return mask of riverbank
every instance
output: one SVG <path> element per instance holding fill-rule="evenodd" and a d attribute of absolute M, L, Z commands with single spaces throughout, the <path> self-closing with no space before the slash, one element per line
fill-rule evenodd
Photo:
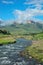
<path fill-rule="evenodd" d="M 17 40 L 13 39 L 15 38 L 10 35 L 0 35 L 0 45 L 6 44 L 10 44 L 15 42 Z"/>
<path fill-rule="evenodd" d="M 17 42 L 14 44 L 9 44 L 1 46 L 0 47 L 0 65 L 18 65 L 16 64 L 21 65 L 28 65 L 27 62 L 31 62 L 29 63 L 30 65 L 31 63 L 32 62 L 28 61 L 23 57 L 21 57 L 19 53 L 20 53 L 20 51 L 24 50 L 26 47 L 31 45 L 33 43 L 31 41 L 23 39 L 24 38 L 17 39 Z M 34 62 L 33 61 L 33 63 L 34 63 Z"/>
<path fill-rule="evenodd" d="M 27 57 L 25 58 L 33 58 L 37 59 L 40 63 L 43 63 L 43 40 L 39 40 L 37 41 L 33 41 L 33 44 L 32 45 L 27 47 L 21 54 L 21 55 Z M 30 54 L 30 57 L 29 56 Z"/>
<path fill-rule="evenodd" d="M 16 39 L 23 38 L 27 40 L 39 40 L 43 39 L 43 33 L 38 33 L 40 34 L 36 33 L 38 34 L 32 33 L 30 34 L 24 35 L 26 34 L 22 35 L 15 35 L 13 34 L 9 35 L 5 34 L 7 35 L 1 34 L 0 35 L 0 44 L 6 44 L 11 43 L 16 41 Z"/>
<path fill-rule="evenodd" d="M 14 42 L 16 43 L 16 39 L 22 38 L 21 39 L 24 38 L 26 40 L 27 39 L 27 41 L 32 40 L 32 45 L 27 47 L 23 52 L 20 52 L 20 54 L 21 56 L 25 56 L 25 58 L 33 59 L 34 58 L 39 61 L 40 63 L 43 63 L 43 33 L 37 34 L 33 36 L 33 35 L 22 35 L 20 36 L 20 35 L 16 35 L 14 36 L 14 35 L 0 35 L 0 42 L 1 44 L 9 44 L 10 43 L 10 44 Z M 25 44 L 24 43 L 23 39 L 22 42 L 20 41 L 19 45 L 22 47 L 21 45 L 22 45 L 22 43 L 23 43 L 24 46 L 25 44 L 27 45 L 27 42 L 25 42 Z M 18 42 L 17 45 L 18 45 Z M 33 41 L 33 40 L 35 40 Z M 18 48 L 16 47 L 16 48 Z M 29 44 L 29 43 L 28 43 Z M 21 44 L 21 45 L 20 44 Z M 43 65 L 43 64 L 42 65 Z"/>

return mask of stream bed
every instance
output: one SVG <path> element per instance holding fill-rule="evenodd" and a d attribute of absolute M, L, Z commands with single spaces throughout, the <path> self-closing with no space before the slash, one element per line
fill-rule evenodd
<path fill-rule="evenodd" d="M 43 64 L 39 64 L 39 62 L 34 59 L 30 59 L 26 60 L 23 56 L 22 58 L 19 53 L 25 49 L 26 47 L 31 45 L 32 43 L 32 41 L 27 40 L 20 38 L 22 39 L 17 39 L 17 42 L 13 44 L 11 44 L 0 46 L 0 65 L 41 65 Z"/>

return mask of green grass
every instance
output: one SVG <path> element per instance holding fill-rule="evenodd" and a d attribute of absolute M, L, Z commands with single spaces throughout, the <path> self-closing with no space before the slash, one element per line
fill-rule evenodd
<path fill-rule="evenodd" d="M 32 45 L 31 46 L 26 48 L 25 50 L 25 54 L 23 55 L 27 54 L 28 51 L 28 55 L 30 55 L 41 62 L 43 62 L 43 33 L 39 33 L 43 31 L 38 28 L 36 28 L 38 27 L 32 24 L 27 24 L 29 25 L 17 25 L 16 27 L 12 26 L 14 27 L 11 26 L 7 26 L 0 29 L 4 29 L 10 32 L 12 34 L 10 35 L 9 35 L 5 34 L 7 35 L 1 34 L 0 35 L 0 45 L 1 43 L 4 44 L 8 44 L 9 42 L 13 42 L 18 38 L 24 38 L 28 40 L 34 40 Z M 35 34 L 34 36 L 28 33 L 38 33 L 40 34 Z"/>
<path fill-rule="evenodd" d="M 24 38 L 30 40 L 34 40 L 32 45 L 31 46 L 26 48 L 25 51 L 24 55 L 26 55 L 28 51 L 28 57 L 30 55 L 41 62 L 43 62 L 43 33 L 41 33 L 39 32 L 42 32 L 42 29 L 41 29 L 34 24 L 27 24 L 25 25 L 21 25 L 11 26 L 7 26 L 0 28 L 0 29 L 9 31 L 11 34 L 12 35 L 9 35 L 5 34 L 7 35 L 0 34 L 0 45 L 1 43 L 4 44 L 8 44 L 9 42 L 13 42 L 18 38 Z M 39 33 L 39 34 L 34 35 L 34 36 L 30 34 L 29 36 L 29 33 Z"/>
<path fill-rule="evenodd" d="M 33 36 L 35 37 L 31 36 L 30 41 L 32 38 L 32 45 L 27 47 L 23 52 L 22 54 L 26 57 L 29 58 L 29 55 L 41 62 L 43 62 L 43 33 L 40 33 L 35 35 Z M 28 39 L 29 41 L 29 38 Z"/>
<path fill-rule="evenodd" d="M 33 58 L 40 62 L 43 62 L 43 40 L 39 40 L 37 41 L 33 41 L 33 44 L 32 45 L 27 47 L 25 50 L 20 53 L 20 55 L 25 56 L 26 59 L 31 57 L 32 58 Z"/>
<path fill-rule="evenodd" d="M 33 40 L 39 40 L 43 39 L 43 33 L 39 33 L 39 34 L 34 35 Z"/>
<path fill-rule="evenodd" d="M 33 36 L 34 35 L 28 34 L 23 33 L 25 34 L 18 34 L 20 35 L 16 34 L 15 35 L 11 33 L 11 35 L 3 34 L 0 33 L 0 43 L 5 44 L 3 43 L 7 44 L 6 43 L 15 41 L 17 38 L 23 38 L 29 40 L 38 40 L 43 39 L 43 33 L 40 33 Z"/>
<path fill-rule="evenodd" d="M 34 40 L 32 44 L 32 45 L 27 47 L 23 52 L 22 55 L 23 55 L 28 58 L 29 58 L 29 55 L 33 58 L 37 59 L 38 61 L 43 62 L 43 39 L 41 40 L 36 40 L 38 41 Z"/>
<path fill-rule="evenodd" d="M 6 44 L 16 41 L 11 35 L 6 35 L 0 34 L 0 44 Z"/>
<path fill-rule="evenodd" d="M 38 27 L 36 26 L 38 25 L 34 24 L 30 23 L 32 24 L 21 24 L 11 25 L 3 27 L 0 27 L 0 30 L 5 30 L 10 32 L 12 34 L 10 35 L 9 35 L 5 34 L 7 35 L 0 34 L 0 43 L 2 43 L 6 42 L 4 43 L 12 41 L 12 37 L 14 41 L 15 39 L 20 38 L 24 38 L 30 40 L 37 40 L 39 39 L 37 38 L 42 39 L 43 37 L 42 38 L 43 34 L 41 34 L 41 38 L 39 33 L 39 35 L 35 35 L 34 37 L 30 34 L 29 36 L 29 33 L 37 33 L 42 31 L 43 30 Z M 6 38 L 7 38 L 7 39 L 6 40 Z M 4 41 L 4 39 L 5 39 L 5 40 Z"/>
<path fill-rule="evenodd" d="M 30 23 L 32 24 L 18 24 L 10 26 L 1 27 L 0 29 L 9 31 L 11 33 L 14 35 L 21 35 L 31 33 L 35 32 L 33 33 L 41 32 L 43 30 L 38 27 L 36 26 L 38 25 L 34 24 Z"/>
<path fill-rule="evenodd" d="M 28 51 L 29 54 L 33 57 L 41 62 L 43 62 L 43 40 L 38 40 L 40 41 L 34 41 L 32 45 L 31 46 L 26 48 L 26 53 Z"/>

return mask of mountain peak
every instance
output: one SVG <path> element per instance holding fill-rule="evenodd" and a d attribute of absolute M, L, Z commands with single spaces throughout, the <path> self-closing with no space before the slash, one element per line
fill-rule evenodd
<path fill-rule="evenodd" d="M 35 23 L 35 22 L 31 20 L 27 20 L 26 23 Z"/>

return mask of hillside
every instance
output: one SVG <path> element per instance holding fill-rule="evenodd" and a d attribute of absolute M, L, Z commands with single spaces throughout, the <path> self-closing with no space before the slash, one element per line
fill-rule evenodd
<path fill-rule="evenodd" d="M 0 28 L 1 29 L 3 30 L 4 29 L 10 32 L 15 35 L 15 34 L 18 35 L 26 34 L 33 33 L 41 32 L 43 29 L 42 28 L 42 24 L 36 23 L 29 23 L 25 24 L 13 24 L 1 27 Z"/>
<path fill-rule="evenodd" d="M 41 62 L 43 62 L 43 38 L 42 40 L 34 41 L 33 40 L 33 44 L 29 47 L 28 46 L 25 50 L 25 56 L 29 55 L 28 56 L 28 58 L 30 54 L 31 58 L 34 58 Z M 24 52 L 23 53 L 24 55 Z"/>
<path fill-rule="evenodd" d="M 16 24 L 18 23 L 14 24 L 3 26 L 0 27 L 0 41 L 1 43 L 5 42 L 5 43 L 10 42 L 12 39 L 13 41 L 13 42 L 18 38 L 24 38 L 30 40 L 37 40 L 39 37 L 39 39 L 43 38 L 43 36 L 42 38 L 43 33 L 42 33 L 40 38 L 36 33 L 38 33 L 43 32 L 42 25 L 43 24 L 35 23 L 31 22 L 33 23 L 21 24 Z M 6 42 L 4 41 L 6 40 Z M 39 35 L 40 35 L 40 34 L 39 33 Z M 34 35 L 35 35 L 35 36 L 34 37 Z M 36 37 L 36 35 L 37 35 L 37 36 Z"/>
<path fill-rule="evenodd" d="M 30 58 L 30 59 L 34 58 L 40 62 L 40 63 L 43 63 L 43 33 L 39 33 L 39 34 L 34 35 L 32 42 L 32 45 L 27 47 L 24 51 L 23 51 L 19 54 L 26 57 L 26 58 Z M 42 65 L 43 65 L 43 64 L 42 64 Z"/>

